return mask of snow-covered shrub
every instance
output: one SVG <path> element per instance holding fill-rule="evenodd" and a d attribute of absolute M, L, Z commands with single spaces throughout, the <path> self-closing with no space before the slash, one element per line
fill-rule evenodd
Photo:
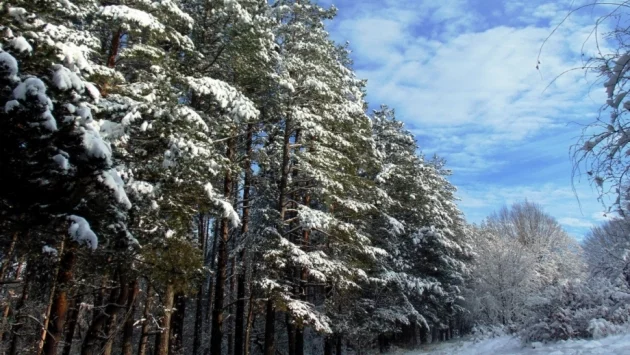
<path fill-rule="evenodd" d="M 541 297 L 537 297 L 531 305 L 532 315 L 525 325 L 520 334 L 524 342 L 564 340 L 572 338 L 596 338 L 620 332 L 630 322 L 630 308 L 627 303 L 630 293 L 624 284 L 614 285 L 608 279 L 595 278 L 585 282 L 579 280 L 569 281 L 546 289 Z"/>
<path fill-rule="evenodd" d="M 482 340 L 500 337 L 511 333 L 509 327 L 501 325 L 475 325 L 472 330 L 471 333 L 473 341 L 477 342 Z"/>
<path fill-rule="evenodd" d="M 616 333 L 618 329 L 618 326 L 610 322 L 605 319 L 599 318 L 589 320 L 589 324 L 587 329 L 591 336 L 596 339 L 604 337 Z"/>

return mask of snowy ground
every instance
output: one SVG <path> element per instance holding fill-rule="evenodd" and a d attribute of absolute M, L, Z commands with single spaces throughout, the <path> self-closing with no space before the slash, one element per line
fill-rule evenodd
<path fill-rule="evenodd" d="M 593 354 L 610 355 L 626 355 L 630 354 L 630 334 L 625 334 L 594 340 L 577 340 L 563 341 L 556 343 L 534 346 L 523 346 L 517 338 L 506 336 L 486 340 L 478 342 L 466 341 L 458 341 L 429 345 L 421 349 L 410 352 L 399 351 L 394 354 L 400 355 L 420 355 L 424 354 L 439 355 L 525 355 L 535 354 L 556 355 L 589 355 Z"/>

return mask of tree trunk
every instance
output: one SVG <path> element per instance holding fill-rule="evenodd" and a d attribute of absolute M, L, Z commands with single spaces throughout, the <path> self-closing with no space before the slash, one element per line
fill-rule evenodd
<path fill-rule="evenodd" d="M 420 333 L 420 340 L 421 344 L 427 344 L 429 343 L 429 339 L 428 338 L 429 334 L 428 330 L 425 326 L 421 326 L 419 331 Z"/>
<path fill-rule="evenodd" d="M 108 340 L 106 344 L 105 352 L 110 347 L 109 340 L 113 338 L 117 330 L 116 323 L 116 318 L 121 309 L 124 309 L 128 298 L 129 290 L 129 285 L 121 274 L 119 278 L 119 290 L 117 293 L 117 288 L 113 288 L 110 293 L 104 312 L 96 314 L 89 327 L 83 342 L 81 352 L 82 355 L 91 355 L 96 353 L 99 348 L 100 342 L 100 332 L 107 328 Z"/>
<path fill-rule="evenodd" d="M 115 313 L 110 316 L 108 320 L 105 328 L 106 330 L 106 334 L 107 338 L 103 347 L 103 349 L 99 354 L 106 355 L 112 355 L 114 341 L 118 332 L 118 314 Z"/>
<path fill-rule="evenodd" d="M 270 297 L 266 303 L 266 315 L 265 326 L 264 349 L 264 355 L 275 355 L 275 308 L 273 300 Z"/>
<path fill-rule="evenodd" d="M 31 276 L 27 273 L 26 278 L 23 285 L 22 294 L 15 308 L 16 315 L 15 319 L 18 321 L 12 325 L 11 332 L 11 343 L 8 355 L 16 355 L 19 343 L 18 333 L 23 326 L 24 322 L 19 320 L 24 317 L 22 317 L 22 311 L 25 304 L 28 299 L 29 294 L 29 290 L 30 280 Z"/>
<path fill-rule="evenodd" d="M 112 42 L 109 55 L 108 54 L 107 66 L 110 68 L 114 68 L 116 63 L 116 59 L 119 51 L 120 45 L 120 41 L 123 33 L 122 32 L 122 28 L 119 28 L 116 32 L 112 34 Z"/>
<path fill-rule="evenodd" d="M 195 321 L 194 328 L 193 342 L 192 355 L 198 355 L 202 343 L 203 311 L 204 281 L 200 282 L 196 297 Z M 207 231 L 208 227 L 206 222 L 208 221 L 207 217 L 200 213 L 199 217 L 198 232 L 200 248 L 204 256 L 206 255 L 206 242 L 208 234 Z M 205 259 L 204 264 L 205 266 Z"/>
<path fill-rule="evenodd" d="M 235 335 L 234 340 L 235 346 L 234 355 L 243 355 L 244 327 L 245 299 L 245 286 L 246 270 L 245 249 L 243 245 L 239 254 L 239 263 L 240 269 L 238 270 L 237 283 L 237 296 L 235 322 Z M 253 137 L 253 124 L 248 124 L 247 129 L 245 158 L 244 165 L 243 198 L 241 234 L 241 243 L 246 236 L 249 226 L 250 195 L 252 172 L 251 165 L 251 161 Z"/>
<path fill-rule="evenodd" d="M 281 175 L 278 200 L 279 222 L 278 230 L 280 231 L 284 230 L 284 224 L 286 208 L 285 203 L 285 197 L 290 169 L 290 153 L 291 123 L 291 118 L 286 119 L 283 141 L 282 173 Z M 265 355 L 275 355 L 275 307 L 273 303 L 273 295 L 269 294 L 266 309 L 265 336 L 264 351 Z"/>
<path fill-rule="evenodd" d="M 155 355 L 168 355 L 169 351 L 170 331 L 171 318 L 173 311 L 173 307 L 175 294 L 173 285 L 169 283 L 166 287 L 166 291 L 164 297 L 164 315 L 162 318 L 160 327 L 162 328 L 162 332 L 158 335 L 157 346 L 155 351 Z"/>
<path fill-rule="evenodd" d="M 81 308 L 81 300 L 80 296 L 76 296 L 72 301 L 68 317 L 67 328 L 65 337 L 63 350 L 62 355 L 70 355 L 71 353 L 74 337 L 74 335 L 80 314 Z"/>
<path fill-rule="evenodd" d="M 295 334 L 295 355 L 304 355 L 304 327 L 297 327 Z M 305 268 L 301 268 L 300 273 L 300 279 L 301 283 L 300 288 L 300 292 L 299 296 L 302 301 L 306 301 L 307 292 L 306 285 L 308 277 L 308 270 Z M 310 231 L 304 229 L 302 239 L 302 249 L 307 251 L 308 247 L 310 243 Z M 310 196 L 311 195 L 307 194 L 304 199 L 305 206 L 308 206 L 310 202 Z"/>
<path fill-rule="evenodd" d="M 2 266 L 0 269 L 0 282 L 5 280 L 6 274 L 13 258 L 15 247 L 17 240 L 18 234 L 19 233 L 15 232 L 8 250 L 7 251 L 4 255 Z"/>
<path fill-rule="evenodd" d="M 214 355 L 220 355 L 223 336 L 223 307 L 225 292 L 225 285 L 227 273 L 228 257 L 229 222 L 228 218 L 221 219 L 221 227 L 217 265 L 216 276 L 214 304 L 212 314 L 212 323 L 210 349 L 210 353 Z M 233 178 L 231 170 L 228 167 L 224 180 L 224 198 L 229 201 L 232 191 Z M 234 162 L 235 138 L 229 138 L 226 155 L 229 162 Z"/>
<path fill-rule="evenodd" d="M 329 338 L 331 337 L 325 337 L 324 342 L 324 355 L 333 355 L 333 352 L 332 339 Z"/>
<path fill-rule="evenodd" d="M 254 301 L 253 299 L 254 293 L 250 291 L 249 303 L 248 304 L 248 312 L 245 330 L 244 351 L 244 355 L 250 355 L 251 333 L 252 327 L 254 320 L 255 315 L 253 311 L 254 305 Z M 250 289 L 251 291 L 251 281 L 250 283 Z"/>
<path fill-rule="evenodd" d="M 142 324 L 140 341 L 139 342 L 138 355 L 146 355 L 148 347 L 148 341 L 150 325 L 149 318 L 151 314 L 151 310 L 153 297 L 153 290 L 151 284 L 147 282 L 147 286 L 145 303 L 143 313 L 143 320 Z"/>
<path fill-rule="evenodd" d="M 68 289 L 73 277 L 73 271 L 76 260 L 76 253 L 74 248 L 70 247 L 62 254 L 57 275 L 56 286 L 54 292 L 55 295 L 50 310 L 50 315 L 43 348 L 44 355 L 56 355 L 59 342 L 62 336 L 69 306 L 68 301 Z"/>
<path fill-rule="evenodd" d="M 133 355 L 133 339 L 134 317 L 136 309 L 136 301 L 139 290 L 138 280 L 134 280 L 130 285 L 131 292 L 129 292 L 127 301 L 124 325 L 123 331 L 122 348 L 122 355 Z"/>
<path fill-rule="evenodd" d="M 338 334 L 336 337 L 336 355 L 342 355 L 342 340 L 343 338 L 341 334 Z"/>
<path fill-rule="evenodd" d="M 285 322 L 287 331 L 288 349 L 288 355 L 295 355 L 296 351 L 296 328 L 291 322 L 291 317 L 289 313 L 285 313 Z"/>
<path fill-rule="evenodd" d="M 213 240 L 210 257 L 210 269 L 215 272 L 215 261 L 217 242 L 219 235 L 221 222 L 216 218 L 214 222 L 213 233 Z M 209 290 L 208 294 L 206 312 L 207 310 L 206 317 L 207 320 L 211 320 L 210 315 L 213 308 L 213 298 L 215 289 L 214 284 L 210 279 L 209 286 Z M 210 322 L 207 323 L 210 324 Z"/>
<path fill-rule="evenodd" d="M 175 298 L 175 310 L 172 317 L 171 322 L 171 343 L 170 345 L 171 349 L 170 354 L 178 354 L 183 353 L 183 337 L 184 325 L 186 306 L 186 296 L 182 293 L 178 293 Z"/>
<path fill-rule="evenodd" d="M 6 276 L 13 259 L 16 243 L 18 238 L 18 232 L 14 232 L 11 242 L 7 251 L 3 255 L 3 262 L 0 268 L 0 282 L 5 281 Z M 5 297 L 6 304 L 2 313 L 2 320 L 0 323 L 0 341 L 4 340 L 4 332 L 8 325 L 8 317 L 11 309 L 10 306 L 11 306 L 10 297 Z M 0 284 L 0 294 L 2 290 L 2 286 Z M 16 281 L 19 277 L 16 274 Z"/>

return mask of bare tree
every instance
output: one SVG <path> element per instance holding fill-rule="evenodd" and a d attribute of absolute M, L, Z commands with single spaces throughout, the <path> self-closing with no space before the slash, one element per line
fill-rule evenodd
<path fill-rule="evenodd" d="M 575 278 L 583 272 L 581 249 L 577 242 L 565 232 L 554 218 L 545 213 L 540 205 L 525 201 L 503 208 L 489 216 L 480 228 L 473 228 L 473 237 L 477 255 L 472 279 L 472 294 L 468 299 L 470 309 L 475 313 L 474 317 L 477 321 L 492 324 L 502 324 L 507 325 L 524 319 L 527 315 L 527 302 L 547 286 L 557 284 L 562 280 Z"/>
<path fill-rule="evenodd" d="M 613 281 L 621 277 L 630 286 L 630 219 L 625 218 L 612 220 L 592 229 L 585 239 L 583 245 L 586 260 L 590 271 L 593 275 L 607 278 Z"/>

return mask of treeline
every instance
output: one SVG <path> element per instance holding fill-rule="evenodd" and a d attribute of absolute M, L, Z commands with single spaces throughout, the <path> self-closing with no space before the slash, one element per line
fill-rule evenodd
<path fill-rule="evenodd" d="M 558 222 L 543 212 L 539 205 L 526 201 L 504 208 L 487 218 L 482 225 L 474 228 L 471 237 L 475 246 L 476 259 L 471 263 L 472 274 L 464 292 L 464 304 L 469 322 L 473 324 L 472 335 L 479 339 L 510 334 L 519 336 L 523 343 L 540 342 L 551 342 L 576 338 L 597 338 L 627 332 L 630 328 L 630 261 L 627 256 L 630 249 L 630 226 L 628 218 L 615 218 L 591 229 L 580 244 L 561 229 Z"/>
<path fill-rule="evenodd" d="M 336 13 L 309 1 L 221 0 L 14 0 L 1 3 L 0 24 L 0 288 L 0 351 L 9 354 L 246 354 L 363 353 L 393 343 L 410 346 L 433 339 L 445 339 L 465 329 L 461 296 L 473 250 L 467 243 L 469 230 L 455 204 L 454 187 L 446 180 L 449 174 L 440 158 L 424 159 L 412 135 L 386 106 L 366 115 L 365 82 L 355 76 L 347 47 L 334 44 L 323 25 Z"/>

